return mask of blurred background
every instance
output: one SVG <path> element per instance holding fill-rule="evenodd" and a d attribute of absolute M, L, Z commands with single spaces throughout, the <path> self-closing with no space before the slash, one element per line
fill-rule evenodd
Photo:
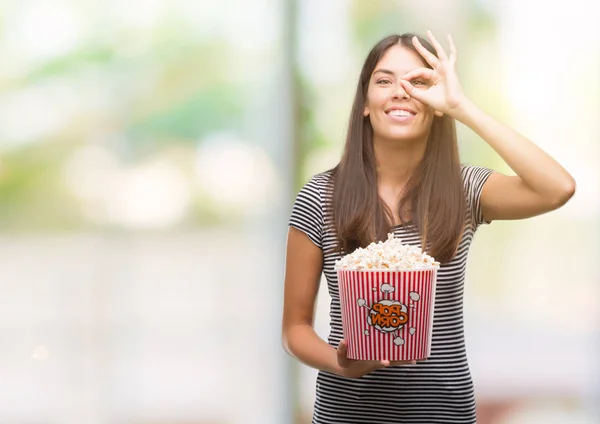
<path fill-rule="evenodd" d="M 311 175 L 334 166 L 340 155 L 361 64 L 372 45 L 391 32 L 452 33 L 459 50 L 459 71 L 466 93 L 487 111 L 528 136 L 562 163 L 578 181 L 577 194 L 563 209 L 520 222 L 498 222 L 480 228 L 471 251 L 465 295 L 466 335 L 481 424 L 600 423 L 600 277 L 596 263 L 599 254 L 600 112 L 600 13 L 584 0 L 564 2 L 469 0 L 370 1 L 350 0 L 104 0 L 0 0 L 0 424 L 297 424 L 310 422 L 316 372 L 286 357 L 279 342 L 286 224 L 295 194 Z M 458 126 L 462 161 L 512 173 L 494 152 L 468 129 Z M 324 286 L 318 299 L 317 332 L 327 337 L 329 299 Z"/>

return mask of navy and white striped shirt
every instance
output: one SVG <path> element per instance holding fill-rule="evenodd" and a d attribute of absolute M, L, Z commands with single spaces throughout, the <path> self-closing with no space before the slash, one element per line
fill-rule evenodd
<path fill-rule="evenodd" d="M 389 367 L 377 370 L 358 379 L 345 378 L 323 371 L 318 372 L 313 424 L 395 424 L 402 423 L 417 424 L 476 423 L 474 390 L 466 355 L 463 320 L 463 299 L 465 272 L 468 252 L 477 227 L 484 223 L 479 200 L 484 183 L 493 171 L 484 167 L 463 165 L 461 171 L 467 204 L 467 223 L 457 252 L 452 260 L 442 264 L 438 272 L 433 328 L 431 357 L 414 365 Z M 334 264 L 341 255 L 332 249 L 337 243 L 331 220 L 332 194 L 333 185 L 330 172 L 325 172 L 314 176 L 301 190 L 296 197 L 289 224 L 305 233 L 324 253 L 324 274 L 326 278 L 331 299 L 330 310 L 330 331 L 328 342 L 336 348 L 343 336 L 338 284 Z M 419 233 L 411 226 L 398 226 L 393 228 L 394 236 L 402 239 L 403 243 L 421 247 Z"/>

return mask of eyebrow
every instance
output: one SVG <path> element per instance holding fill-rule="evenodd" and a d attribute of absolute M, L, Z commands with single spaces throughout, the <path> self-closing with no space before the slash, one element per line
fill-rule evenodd
<path fill-rule="evenodd" d="M 392 70 L 384 69 L 379 69 L 373 72 L 373 76 L 374 75 L 377 73 L 382 73 L 387 74 L 393 76 L 395 76 L 394 72 L 390 71 Z"/>

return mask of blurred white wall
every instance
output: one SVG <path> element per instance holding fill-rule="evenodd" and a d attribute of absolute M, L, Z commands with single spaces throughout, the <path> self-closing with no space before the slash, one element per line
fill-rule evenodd
<path fill-rule="evenodd" d="M 284 358 L 279 339 L 285 232 L 290 203 L 291 141 L 290 100 L 283 0 L 196 2 L 190 0 L 91 3 L 72 0 L 3 2 L 0 53 L 0 184 L 15 174 L 13 158 L 27 151 L 35 160 L 24 161 L 22 196 L 0 198 L 0 218 L 5 219 L 0 241 L 0 423 L 107 424 L 276 423 L 293 422 L 289 397 L 294 395 L 305 423 L 311 414 L 316 372 Z M 307 1 L 299 1 L 298 60 L 311 118 L 302 123 L 314 139 L 301 166 L 304 178 L 335 165 L 341 150 L 352 96 L 367 46 L 391 31 L 456 31 L 463 84 L 473 99 L 529 137 L 562 162 L 578 181 L 578 193 L 562 210 L 521 222 L 499 222 L 480 228 L 470 254 L 465 300 L 467 343 L 483 424 L 592 423 L 600 421 L 600 344 L 599 271 L 593 260 L 600 255 L 598 185 L 600 123 L 600 68 L 598 14 L 583 0 L 539 4 L 536 0 L 424 2 Z M 207 117 L 224 123 L 196 140 L 176 131 L 179 121 L 162 120 L 140 137 L 122 122 L 143 119 L 183 98 L 199 84 L 219 88 L 230 83 L 242 110 L 239 124 L 235 110 L 209 108 L 192 113 L 192 123 Z M 69 77 L 52 76 L 37 85 L 34 72 L 57 72 L 54 59 L 101 39 L 118 58 L 109 68 L 86 62 Z M 467 129 L 459 127 L 462 159 L 509 173 L 489 148 Z M 71 197 L 50 190 L 53 179 L 35 197 L 27 172 L 44 174 L 57 157 L 65 159 L 59 184 Z M 101 230 L 73 229 L 38 230 L 49 217 L 79 214 Z M 318 297 L 317 332 L 327 338 L 329 299 L 324 285 Z M 179 50 L 187 52 L 175 71 L 164 64 Z M 199 209 L 212 224 L 199 227 L 192 219 Z M 198 51 L 209 52 L 211 60 L 193 60 Z M 35 198 L 28 210 L 18 208 L 29 197 Z M 80 141 L 63 158 L 66 143 Z M 11 229 L 10 220 L 26 224 Z"/>

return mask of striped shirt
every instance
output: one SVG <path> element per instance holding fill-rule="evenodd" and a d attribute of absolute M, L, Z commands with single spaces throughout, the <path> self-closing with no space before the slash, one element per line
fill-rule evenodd
<path fill-rule="evenodd" d="M 461 172 L 467 204 L 467 223 L 458 249 L 453 259 L 441 265 L 438 274 L 435 302 L 431 355 L 427 360 L 409 366 L 393 366 L 377 370 L 358 379 L 345 378 L 323 371 L 318 372 L 313 419 L 313 424 L 405 424 L 476 423 L 474 388 L 467 360 L 464 336 L 463 313 L 463 298 L 465 271 L 468 252 L 475 232 L 479 225 L 486 223 L 483 218 L 479 200 L 483 186 L 492 171 L 484 167 L 463 165 Z M 303 187 L 296 197 L 289 224 L 305 233 L 324 253 L 323 272 L 326 278 L 331 299 L 329 344 L 336 348 L 343 337 L 339 292 L 334 263 L 341 255 L 331 249 L 337 244 L 331 221 L 332 181 L 330 171 L 316 175 Z M 392 229 L 395 236 L 401 238 L 405 244 L 420 246 L 419 233 L 411 226 L 397 226 Z"/>

